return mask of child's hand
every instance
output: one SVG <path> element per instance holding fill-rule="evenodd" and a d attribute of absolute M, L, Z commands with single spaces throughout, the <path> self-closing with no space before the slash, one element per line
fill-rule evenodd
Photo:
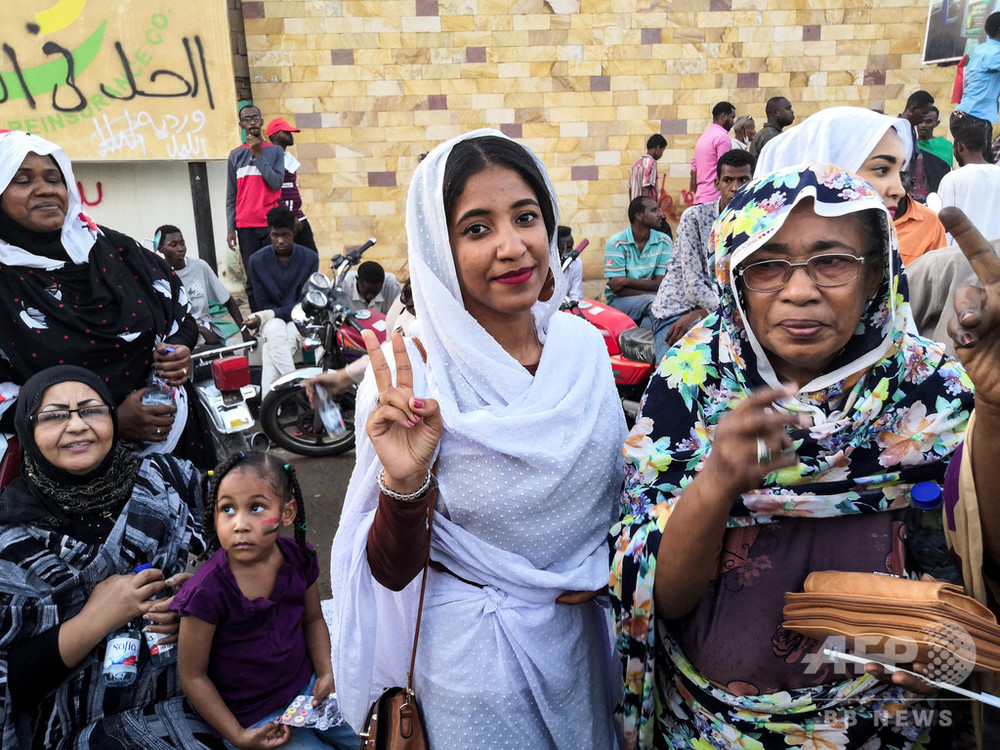
<path fill-rule="evenodd" d="M 180 623 L 180 615 L 168 608 L 174 597 L 156 600 L 144 617 L 148 624 L 143 628 L 143 632 L 161 633 L 167 636 L 159 642 L 164 645 L 177 642 Z M 194 575 L 186 572 L 176 574 L 167 581 L 167 585 L 175 590 Z"/>
<path fill-rule="evenodd" d="M 317 676 L 313 687 L 312 696 L 312 705 L 314 708 L 319 706 L 326 698 L 334 693 L 335 687 L 333 676 L 329 675 Z"/>
<path fill-rule="evenodd" d="M 291 738 L 291 727 L 274 721 L 259 728 L 244 729 L 240 742 L 234 743 L 242 750 L 264 750 L 285 745 Z"/>

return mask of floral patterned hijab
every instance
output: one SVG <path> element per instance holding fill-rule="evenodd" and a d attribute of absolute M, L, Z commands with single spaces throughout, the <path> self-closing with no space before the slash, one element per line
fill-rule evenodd
<path fill-rule="evenodd" d="M 777 473 L 734 506 L 732 523 L 768 522 L 771 516 L 833 516 L 906 506 L 910 483 L 943 475 L 944 465 L 927 471 L 950 454 L 963 434 L 971 402 L 971 384 L 959 364 L 945 356 L 943 345 L 908 334 L 905 329 L 906 286 L 899 262 L 894 231 L 879 195 L 865 181 L 832 165 L 806 165 L 783 170 L 745 185 L 716 222 L 710 241 L 716 249 L 716 273 L 721 288 L 719 309 L 670 350 L 661 363 L 645 394 L 640 417 L 626 447 L 626 460 L 635 468 L 626 486 L 626 499 L 635 500 L 655 486 L 655 496 L 663 497 L 663 479 L 677 492 L 709 451 L 717 421 L 757 387 L 781 385 L 760 343 L 746 323 L 734 272 L 779 230 L 797 203 L 811 197 L 816 214 L 833 217 L 870 210 L 876 211 L 882 231 L 883 280 L 860 317 L 856 332 L 825 373 L 802 388 L 792 408 L 810 413 L 814 424 L 791 432 L 801 464 Z M 666 453 L 673 459 L 663 470 L 650 475 L 650 464 Z M 659 435 L 654 447 L 648 437 Z"/>
<path fill-rule="evenodd" d="M 719 311 L 731 358 L 744 363 L 734 374 L 746 385 L 782 385 L 751 329 L 746 326 L 741 294 L 731 282 L 736 270 L 775 235 L 798 204 L 811 198 L 813 212 L 822 217 L 840 217 L 864 211 L 875 212 L 883 246 L 883 281 L 864 311 L 853 338 L 835 359 L 830 370 L 801 389 L 808 392 L 824 389 L 877 362 L 901 336 L 906 326 L 907 288 L 901 268 L 896 237 L 888 211 L 878 193 L 860 178 L 833 165 L 805 165 L 780 170 L 752 183 L 738 193 L 716 222 L 709 241 L 716 255 L 716 277 L 721 290 Z"/>
<path fill-rule="evenodd" d="M 944 354 L 944 346 L 905 332 L 906 286 L 898 257 L 895 234 L 882 201 L 872 187 L 858 177 L 831 165 L 801 165 L 763 177 L 744 186 L 717 220 L 712 235 L 720 294 L 720 307 L 670 349 L 660 363 L 644 395 L 639 417 L 625 444 L 626 480 L 621 501 L 621 520 L 611 531 L 612 559 L 611 586 L 618 649 L 627 664 L 622 711 L 627 747 L 650 747 L 653 730 L 653 585 L 659 542 L 675 502 L 706 461 L 719 420 L 757 388 L 780 384 L 764 351 L 747 325 L 734 271 L 779 230 L 796 204 L 811 197 L 815 213 L 833 218 L 863 211 L 876 211 L 884 256 L 882 283 L 862 313 L 855 334 L 824 374 L 802 388 L 791 407 L 811 413 L 813 426 L 788 430 L 799 459 L 799 464 L 773 473 L 731 505 L 729 527 L 773 522 L 781 517 L 824 518 L 905 508 L 914 482 L 943 479 L 948 460 L 963 436 L 972 407 L 971 383 L 961 366 Z"/>

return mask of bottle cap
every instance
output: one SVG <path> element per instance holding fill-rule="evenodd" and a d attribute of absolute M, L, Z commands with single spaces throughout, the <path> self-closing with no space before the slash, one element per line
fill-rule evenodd
<path fill-rule="evenodd" d="M 137 574 L 145 570 L 153 567 L 151 563 L 147 563 L 136 566 L 135 565 L 134 572 Z"/>
<path fill-rule="evenodd" d="M 942 494 L 941 489 L 938 484 L 932 481 L 924 481 L 914 485 L 911 490 L 911 505 L 920 510 L 928 511 L 938 509 L 942 503 Z"/>

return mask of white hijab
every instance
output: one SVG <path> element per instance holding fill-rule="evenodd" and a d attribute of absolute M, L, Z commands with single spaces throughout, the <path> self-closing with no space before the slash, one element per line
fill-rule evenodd
<path fill-rule="evenodd" d="M 903 143 L 905 154 L 908 160 L 913 148 L 912 125 L 905 119 L 882 114 L 862 107 L 839 106 L 825 109 L 809 117 L 798 126 L 784 131 L 770 140 L 761 151 L 755 168 L 755 177 L 760 177 L 788 167 L 811 163 L 823 163 L 832 164 L 853 173 L 857 172 L 890 127 L 895 128 Z"/>
<path fill-rule="evenodd" d="M 855 174 L 861 167 L 889 129 L 894 127 L 902 142 L 906 160 L 901 168 L 906 169 L 914 146 L 912 127 L 906 119 L 882 114 L 862 107 L 840 106 L 825 109 L 809 117 L 798 126 L 784 131 L 766 143 L 759 155 L 754 176 L 759 178 L 783 169 L 815 163 L 831 164 Z M 916 334 L 917 329 L 908 306 L 904 310 L 907 333 Z M 892 255 L 893 263 L 898 263 L 898 253 Z"/>
<path fill-rule="evenodd" d="M 62 244 L 72 263 L 79 264 L 86 262 L 97 236 L 97 227 L 82 211 L 82 204 L 70 160 L 61 147 L 38 136 L 21 131 L 0 131 L 0 193 L 8 187 L 26 157 L 31 153 L 52 157 L 61 171 L 66 184 L 68 203 L 62 230 Z M 0 239 L 0 264 L 54 270 L 63 266 L 65 262 L 41 256 L 10 244 Z"/>
<path fill-rule="evenodd" d="M 445 165 L 456 143 L 472 138 L 504 135 L 494 130 L 479 130 L 439 145 L 419 164 L 408 195 L 406 224 L 418 335 L 427 352 L 426 366 L 413 344 L 408 345 L 417 395 L 438 399 L 444 424 L 438 467 L 439 486 L 430 556 L 456 574 L 540 607 L 550 606 L 563 590 L 596 590 L 608 584 L 607 532 L 614 517 L 622 475 L 622 448 L 626 432 L 606 349 L 597 330 L 579 318 L 557 311 L 565 289 L 554 236 L 550 240 L 550 266 L 558 283 L 550 301 L 536 303 L 532 311 L 543 351 L 535 377 L 517 363 L 465 309 L 452 256 L 442 194 Z M 333 615 L 331 625 L 334 670 L 343 714 L 356 729 L 372 701 L 385 686 L 405 684 L 420 578 L 396 594 L 375 583 L 368 567 L 365 544 L 379 496 L 374 478 L 380 462 L 365 432 L 357 430 L 357 459 L 332 552 Z M 362 426 L 375 403 L 375 386 L 370 371 L 357 394 L 356 425 Z M 547 673 L 543 655 L 531 663 L 540 675 Z M 542 163 L 526 148 L 537 165 L 554 196 Z M 453 627 L 471 629 L 484 623 L 454 623 Z M 443 660 L 461 659 L 461 654 L 441 654 Z M 511 669 L 511 680 L 522 681 L 519 670 Z"/>

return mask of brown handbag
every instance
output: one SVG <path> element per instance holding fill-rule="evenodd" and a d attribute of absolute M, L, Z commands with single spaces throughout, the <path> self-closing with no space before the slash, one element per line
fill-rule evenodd
<path fill-rule="evenodd" d="M 982 671 L 1000 671 L 1000 627 L 991 611 L 964 593 L 960 587 L 944 582 L 911 580 L 871 573 L 824 571 L 809 573 L 802 593 L 785 593 L 783 628 L 815 638 L 838 636 L 851 640 L 862 639 L 870 647 L 878 647 L 890 654 L 915 649 L 921 661 L 930 663 L 936 651 L 944 651 Z M 968 634 L 967 643 L 951 642 L 934 636 L 941 627 L 950 623 L 959 626 Z"/>
<path fill-rule="evenodd" d="M 429 561 L 429 552 L 423 568 L 416 622 L 406 687 L 388 687 L 370 707 L 363 730 L 359 735 L 362 740 L 361 750 L 428 750 L 429 744 L 413 689 L 413 677 Z M 428 511 L 428 535 L 432 532 L 434 502 L 432 498 Z M 434 470 L 435 476 L 437 468 L 435 463 Z"/>

